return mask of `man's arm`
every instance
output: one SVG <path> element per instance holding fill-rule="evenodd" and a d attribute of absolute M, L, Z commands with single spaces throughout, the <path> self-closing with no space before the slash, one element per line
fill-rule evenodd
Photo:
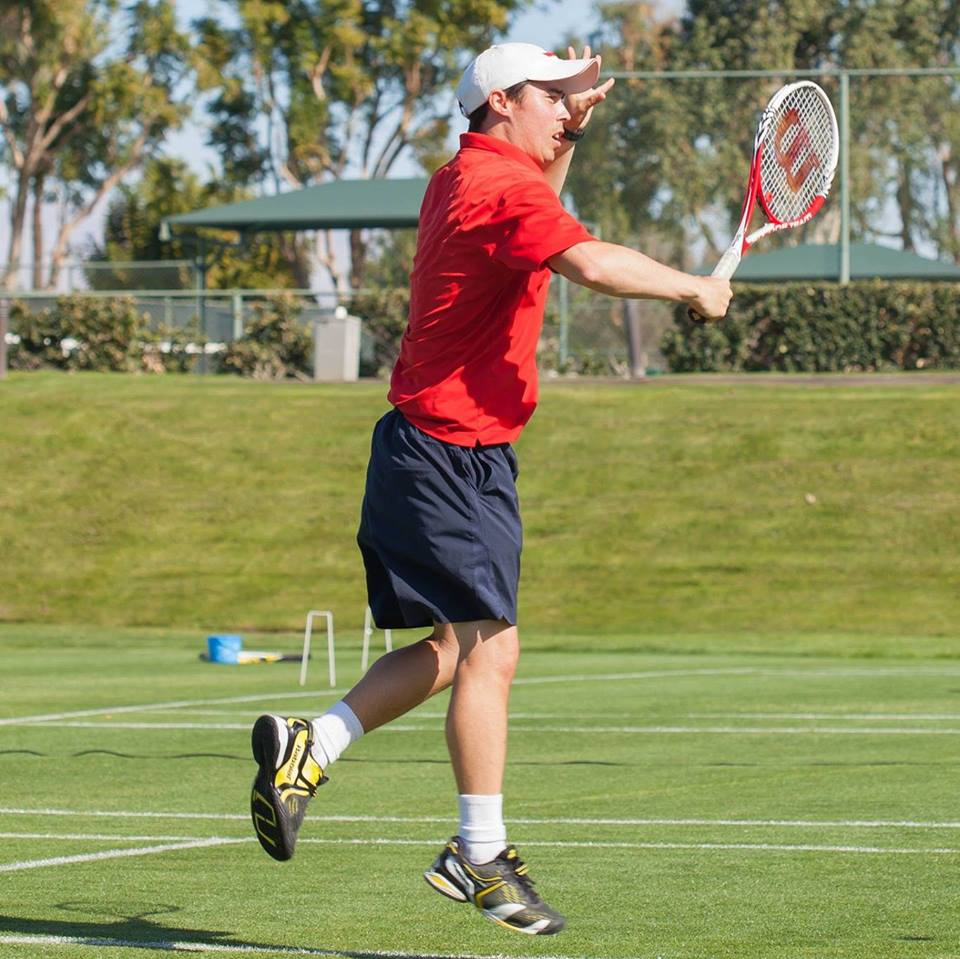
<path fill-rule="evenodd" d="M 570 166 L 574 151 L 575 143 L 570 141 L 564 141 L 564 145 L 553 161 L 544 170 L 544 176 L 555 193 L 560 196 Z"/>
<path fill-rule="evenodd" d="M 583 130 L 589 122 L 594 106 L 605 99 L 607 92 L 614 86 L 615 78 L 609 78 L 600 86 L 578 94 L 566 96 L 565 105 L 570 117 L 563 123 L 568 130 Z M 575 143 L 571 141 L 564 141 L 563 146 L 552 162 L 544 171 L 544 175 L 557 196 L 561 193 L 574 151 Z M 584 47 L 582 57 L 588 60 L 591 56 L 591 49 L 588 45 Z M 572 59 L 577 57 L 573 47 L 568 47 L 568 56 Z"/>
<path fill-rule="evenodd" d="M 698 313 L 707 318 L 720 319 L 725 315 L 732 293 L 729 280 L 697 276 L 676 270 L 627 247 L 598 241 L 586 241 L 573 246 L 548 260 L 550 268 L 577 284 L 609 295 L 626 298 L 645 298 L 687 303 Z"/>

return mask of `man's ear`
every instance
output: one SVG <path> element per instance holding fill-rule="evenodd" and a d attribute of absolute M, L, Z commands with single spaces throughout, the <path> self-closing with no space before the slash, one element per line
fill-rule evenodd
<path fill-rule="evenodd" d="M 510 102 L 504 90 L 495 90 L 490 93 L 487 101 L 491 112 L 501 117 L 507 117 L 510 113 Z"/>

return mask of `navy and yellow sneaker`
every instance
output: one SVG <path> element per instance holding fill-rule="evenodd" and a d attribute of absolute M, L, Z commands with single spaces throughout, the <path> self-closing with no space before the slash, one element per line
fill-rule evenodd
<path fill-rule="evenodd" d="M 307 803 L 315 794 L 318 787 L 328 780 L 310 752 L 313 736 L 312 725 L 304 719 L 262 714 L 254 724 L 251 738 L 253 755 L 259 767 L 251 793 L 251 814 L 256 834 L 264 850 L 275 859 L 282 861 L 290 859 L 294 852 L 298 832 L 303 820 Z"/>
<path fill-rule="evenodd" d="M 430 869 L 424 873 L 424 879 L 438 892 L 456 901 L 473 903 L 485 917 L 508 929 L 532 935 L 558 933 L 564 928 L 565 918 L 539 899 L 528 873 L 528 868 L 520 859 L 514 846 L 507 847 L 490 863 L 479 865 L 471 863 L 461 852 L 461 837 L 452 837 Z"/>

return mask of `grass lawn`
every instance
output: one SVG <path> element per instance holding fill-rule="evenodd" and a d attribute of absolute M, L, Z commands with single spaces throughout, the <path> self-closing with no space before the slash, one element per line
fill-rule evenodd
<path fill-rule="evenodd" d="M 445 695 L 359 742 L 335 767 L 309 812 L 295 859 L 278 865 L 259 850 L 248 821 L 249 725 L 262 710 L 316 716 L 358 677 L 363 585 L 354 536 L 370 429 L 385 407 L 384 386 L 275 385 L 220 378 L 26 374 L 0 382 L 0 875 L 0 957 L 152 957 L 174 950 L 225 955 L 520 959 L 959 959 L 956 876 L 960 853 L 960 658 L 955 629 L 960 617 L 960 390 L 911 378 L 853 387 L 840 378 L 818 385 L 711 380 L 649 385 L 546 384 L 539 412 L 518 445 L 526 537 L 521 605 L 523 657 L 514 693 L 506 793 L 510 832 L 545 897 L 569 917 L 561 937 L 529 938 L 506 932 L 431 891 L 419 876 L 454 829 L 455 793 L 442 735 Z M 298 650 L 305 611 L 331 607 L 337 616 L 339 691 L 327 689 L 322 634 L 306 688 L 298 687 L 295 663 L 225 668 L 198 660 L 208 631 L 244 631 L 247 648 Z"/>
<path fill-rule="evenodd" d="M 589 635 L 596 646 L 637 648 L 638 637 L 680 637 L 695 648 L 700 634 L 728 635 L 737 649 L 752 636 L 824 636 L 827 652 L 838 634 L 849 635 L 855 652 L 951 654 L 960 605 L 956 584 L 960 576 L 960 389 L 914 379 L 851 387 L 840 377 L 821 386 L 772 384 L 761 377 L 744 384 L 695 379 L 682 385 L 545 384 L 541 407 L 518 445 L 526 539 L 521 597 L 522 623 L 545 644 L 571 634 Z M 385 408 L 385 385 L 278 385 L 221 378 L 16 374 L 0 384 L 0 535 L 5 571 L 0 620 L 215 629 L 295 629 L 311 606 L 331 608 L 350 625 L 359 624 L 364 602 L 359 556 L 354 538 L 371 426 Z"/>
<path fill-rule="evenodd" d="M 238 955 L 585 957 L 589 959 L 944 959 L 960 955 L 955 876 L 960 855 L 956 800 L 960 784 L 960 662 L 911 658 L 810 655 L 786 657 L 757 635 L 750 655 L 730 654 L 723 643 L 706 643 L 699 653 L 548 648 L 550 635 L 534 635 L 515 688 L 506 795 L 510 831 L 545 897 L 568 915 L 568 929 L 557 938 L 530 938 L 507 932 L 431 891 L 419 876 L 454 829 L 455 793 L 442 738 L 444 695 L 360 742 L 339 762 L 311 807 L 294 860 L 278 865 L 260 851 L 247 818 L 250 723 L 263 709 L 315 715 L 340 694 L 325 687 L 321 660 L 304 691 L 296 683 L 296 664 L 225 668 L 198 661 L 203 636 L 190 631 L 90 629 L 68 634 L 58 626 L 0 626 L 3 675 L 0 702 L 0 864 L 4 893 L 0 921 L 0 957 L 155 957 L 181 943 L 192 952 Z M 341 683 L 357 678 L 359 655 L 355 634 L 340 648 Z"/>

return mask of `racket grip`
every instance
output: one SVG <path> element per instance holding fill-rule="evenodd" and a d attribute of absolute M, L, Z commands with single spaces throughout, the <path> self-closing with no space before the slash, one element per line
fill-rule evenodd
<path fill-rule="evenodd" d="M 736 271 L 742 258 L 739 248 L 740 244 L 739 237 L 731 247 L 727 249 L 710 275 L 716 278 L 730 279 Z M 707 318 L 698 313 L 692 308 L 688 308 L 687 313 L 688 319 L 692 322 L 701 325 L 708 322 Z"/>

